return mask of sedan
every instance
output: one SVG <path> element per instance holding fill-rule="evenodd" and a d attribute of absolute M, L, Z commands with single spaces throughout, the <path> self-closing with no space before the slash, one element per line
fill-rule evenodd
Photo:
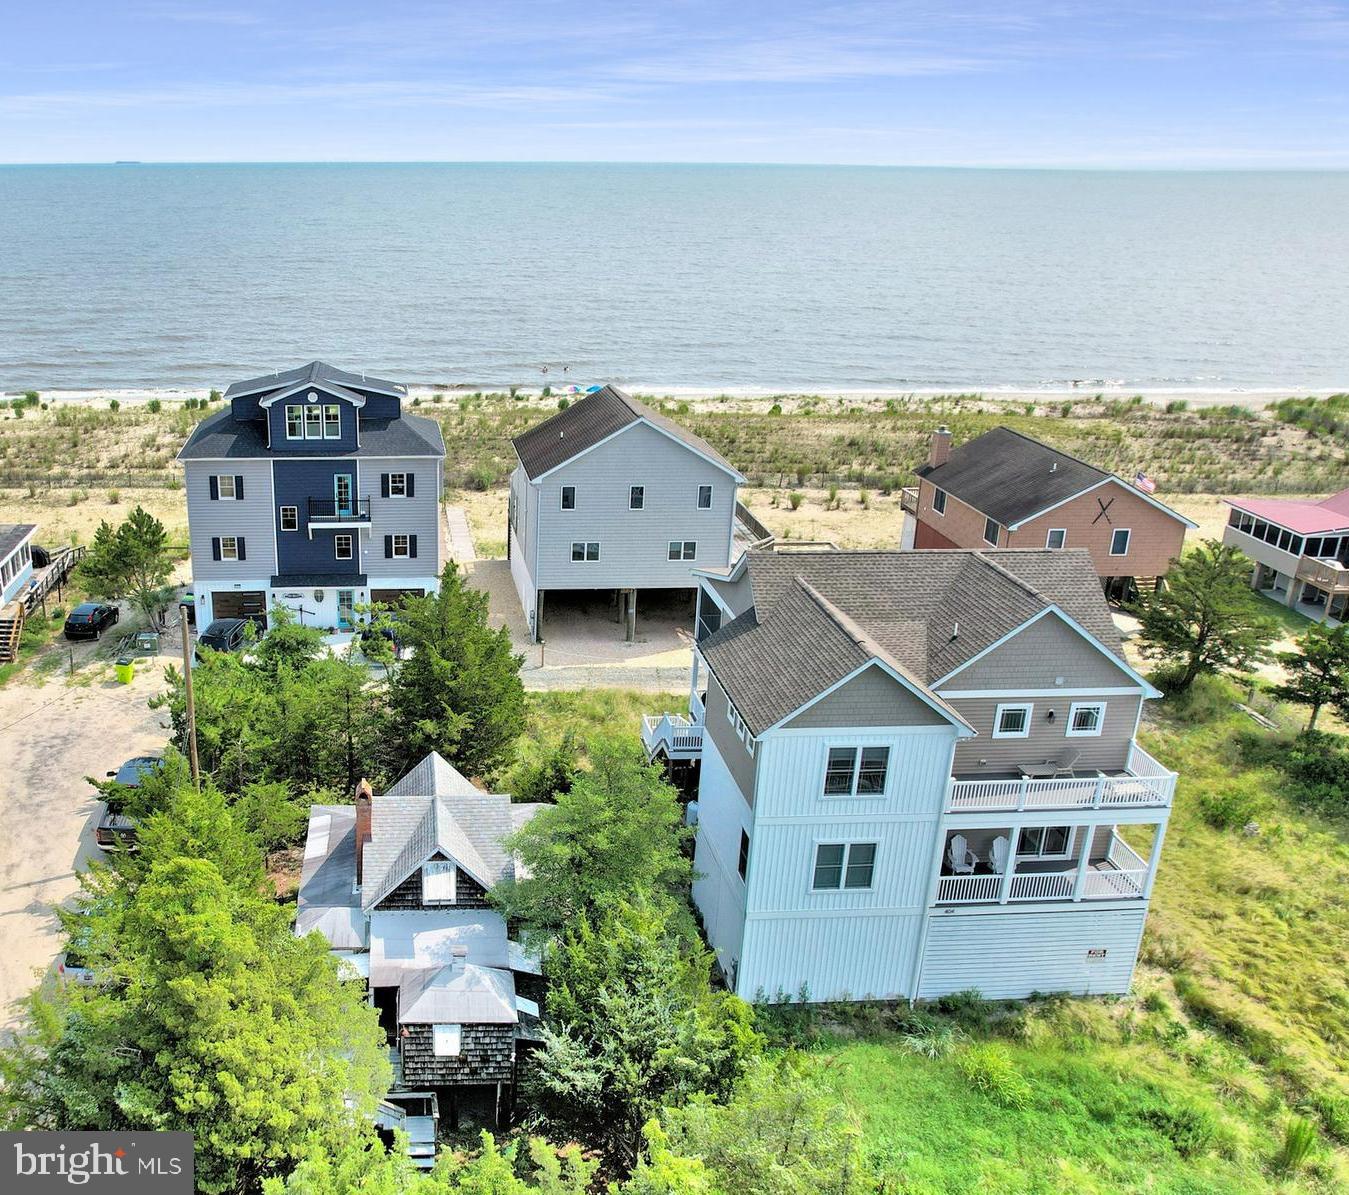
<path fill-rule="evenodd" d="M 104 630 L 118 622 L 120 615 L 118 608 L 114 605 L 91 602 L 84 602 L 70 612 L 64 624 L 64 635 L 68 640 L 89 639 L 100 639 Z"/>

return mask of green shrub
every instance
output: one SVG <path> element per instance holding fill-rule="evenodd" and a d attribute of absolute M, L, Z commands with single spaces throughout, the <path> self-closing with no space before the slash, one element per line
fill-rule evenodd
<path fill-rule="evenodd" d="M 1184 413 L 1188 407 L 1188 401 L 1179 399 L 1170 401 L 1166 404 L 1165 409 L 1166 413 L 1171 414 Z"/>
<path fill-rule="evenodd" d="M 120 500 L 120 492 L 115 489 L 109 491 L 107 495 L 107 500 L 109 504 L 116 505 Z"/>
<path fill-rule="evenodd" d="M 971 1086 L 1004 1107 L 1023 1109 L 1030 1103 L 1032 1091 L 1029 1084 L 1018 1070 L 1007 1047 L 999 1042 L 983 1042 L 968 1046 L 957 1058 L 957 1064 L 962 1074 Z"/>
<path fill-rule="evenodd" d="M 109 401 L 109 409 L 114 412 L 119 411 L 121 403 L 118 399 L 115 398 Z"/>
<path fill-rule="evenodd" d="M 162 402 L 157 398 L 152 398 L 146 405 L 148 411 L 152 414 L 158 414 L 162 409 Z"/>
<path fill-rule="evenodd" d="M 24 402 L 29 406 L 37 406 L 40 402 L 40 396 L 39 392 L 32 390 L 24 392 Z"/>
<path fill-rule="evenodd" d="M 1291 1116 L 1285 1126 L 1283 1140 L 1274 1162 L 1275 1167 L 1280 1173 L 1291 1174 L 1302 1169 L 1317 1142 L 1317 1134 L 1315 1126 L 1308 1120 L 1299 1116 Z"/>
<path fill-rule="evenodd" d="M 206 402 L 213 403 L 222 400 L 222 393 L 216 389 L 211 389 Z"/>
<path fill-rule="evenodd" d="M 550 397 L 552 393 L 552 389 L 550 385 L 545 385 L 542 390 L 541 397 L 546 398 Z"/>
<path fill-rule="evenodd" d="M 1210 792 L 1200 793 L 1197 804 L 1201 815 L 1207 823 L 1215 829 L 1226 830 L 1244 826 L 1254 820 L 1259 803 L 1254 794 L 1234 785 Z"/>
<path fill-rule="evenodd" d="M 804 499 L 804 494 L 797 491 L 792 491 L 788 496 L 789 505 L 792 511 L 798 510 Z"/>
<path fill-rule="evenodd" d="M 558 398 L 557 405 L 557 409 L 560 411 L 566 410 L 570 404 L 570 400 L 566 397 Z"/>
<path fill-rule="evenodd" d="M 770 408 L 768 414 L 774 416 L 780 416 L 782 413 L 782 407 L 780 403 L 774 403 Z"/>
<path fill-rule="evenodd" d="M 497 479 L 495 471 L 487 466 L 479 466 L 471 469 L 466 479 L 466 488 L 476 491 L 484 492 L 490 489 L 495 483 Z"/>
<path fill-rule="evenodd" d="M 1193 1158 L 1206 1151 L 1212 1145 L 1217 1129 L 1216 1120 L 1210 1111 L 1188 1102 L 1167 1099 L 1165 1103 L 1160 1103 L 1144 1110 L 1140 1118 L 1169 1139 L 1182 1157 Z"/>
<path fill-rule="evenodd" d="M 933 1007 L 939 1012 L 952 1017 L 962 1024 L 969 1026 L 982 1026 L 989 1021 L 993 1005 L 976 989 L 966 989 L 961 991 L 943 995 L 934 1000 Z"/>

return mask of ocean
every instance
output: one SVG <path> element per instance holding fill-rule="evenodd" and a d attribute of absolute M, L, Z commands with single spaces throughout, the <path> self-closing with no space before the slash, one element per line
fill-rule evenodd
<path fill-rule="evenodd" d="M 1318 389 L 1349 386 L 1349 172 L 1083 172 L 812 167 L 539 164 L 127 165 L 0 167 L 0 389 L 203 388 L 317 357 L 416 384 L 527 385 L 614 381 L 639 389 L 1060 389 L 1079 384 L 1130 389 Z"/>

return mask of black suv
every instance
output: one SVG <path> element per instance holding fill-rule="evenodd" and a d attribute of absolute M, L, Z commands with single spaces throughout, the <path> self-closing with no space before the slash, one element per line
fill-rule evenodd
<path fill-rule="evenodd" d="M 95 830 L 95 844 L 102 850 L 117 849 L 136 850 L 136 821 L 122 811 L 121 806 L 125 794 L 117 795 L 109 795 L 104 812 Z M 125 761 L 115 772 L 107 772 L 107 777 L 125 788 L 138 788 L 145 774 L 158 767 L 163 761 L 162 756 L 138 756 Z"/>
<path fill-rule="evenodd" d="M 226 618 L 212 621 L 200 635 L 194 652 L 198 661 L 203 658 L 201 648 L 207 648 L 223 652 L 231 652 L 241 650 L 245 643 L 246 631 L 249 624 L 249 620 L 238 618 Z"/>
<path fill-rule="evenodd" d="M 120 615 L 118 608 L 114 605 L 91 602 L 85 602 L 74 608 L 64 622 L 64 635 L 67 640 L 90 639 L 99 640 L 104 630 L 118 622 Z"/>

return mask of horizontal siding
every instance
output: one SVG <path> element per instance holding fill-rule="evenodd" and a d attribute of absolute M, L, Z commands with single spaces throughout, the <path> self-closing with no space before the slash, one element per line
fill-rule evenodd
<path fill-rule="evenodd" d="M 1028 699 L 1033 706 L 1030 735 L 1025 738 L 993 738 L 996 706 L 1013 702 L 1014 698 L 954 698 L 949 701 L 978 732 L 977 737 L 961 741 L 956 747 L 955 768 L 958 775 L 977 778 L 979 773 L 1014 772 L 1018 764 L 1036 764 L 1048 761 L 1067 761 L 1078 755 L 1075 770 L 1125 768 L 1136 725 L 1141 696 L 1119 695 L 1096 697 L 1061 697 Z M 1067 736 L 1071 705 L 1095 700 L 1106 703 L 1106 712 L 1100 736 Z M 1046 717 L 1051 708 L 1056 714 L 1052 724 Z"/>
<path fill-rule="evenodd" d="M 371 499 L 371 528 L 368 539 L 362 543 L 361 562 L 373 585 L 381 578 L 417 573 L 438 577 L 442 568 L 439 527 L 439 460 L 382 459 L 364 458 L 359 461 L 358 493 Z M 418 556 L 416 560 L 384 557 L 384 536 L 393 534 L 410 534 L 418 536 Z M 415 477 L 413 497 L 381 497 L 382 473 L 407 472 Z"/>
<path fill-rule="evenodd" d="M 746 999 L 773 998 L 780 992 L 795 997 L 804 985 L 812 1002 L 850 998 L 900 999 L 909 997 L 923 916 L 918 914 L 837 919 L 787 918 L 749 922 L 745 952 L 737 978 L 737 993 Z"/>
<path fill-rule="evenodd" d="M 932 706 L 899 683 L 883 670 L 874 665 L 819 700 L 785 724 L 789 728 L 893 727 L 940 725 L 947 721 Z"/>
<path fill-rule="evenodd" d="M 635 424 L 617 437 L 563 466 L 531 488 L 537 495 L 537 584 L 540 589 L 636 588 L 695 588 L 692 568 L 725 568 L 730 558 L 736 484 L 731 476 L 671 438 L 644 424 Z M 588 563 L 571 561 L 572 541 L 600 541 L 601 560 Z M 697 555 L 694 561 L 668 561 L 668 542 L 673 540 L 697 542 Z M 713 485 L 713 508 L 706 510 L 696 508 L 697 486 Z M 560 510 L 560 491 L 563 484 L 576 486 L 576 509 Z M 627 508 L 632 485 L 645 486 L 645 508 L 635 511 Z"/>
<path fill-rule="evenodd" d="M 271 460 L 204 461 L 186 460 L 184 464 L 184 480 L 189 520 L 189 535 L 194 583 L 200 590 L 206 582 L 218 588 L 224 583 L 252 582 L 261 577 L 264 581 L 277 572 L 273 504 Z M 225 473 L 244 476 L 244 498 L 238 501 L 211 500 L 210 495 L 210 477 Z M 212 558 L 212 538 L 224 535 L 245 536 L 247 560 L 215 562 Z"/>
<path fill-rule="evenodd" d="M 920 999 L 974 988 L 988 998 L 1007 999 L 1025 998 L 1035 992 L 1066 992 L 1078 995 L 1123 994 L 1129 990 L 1145 917 L 1144 909 L 1098 910 L 1079 908 L 1066 911 L 983 914 L 935 913 L 931 916 L 919 990 Z M 1105 949 L 1104 959 L 1088 960 L 1088 950 Z"/>

